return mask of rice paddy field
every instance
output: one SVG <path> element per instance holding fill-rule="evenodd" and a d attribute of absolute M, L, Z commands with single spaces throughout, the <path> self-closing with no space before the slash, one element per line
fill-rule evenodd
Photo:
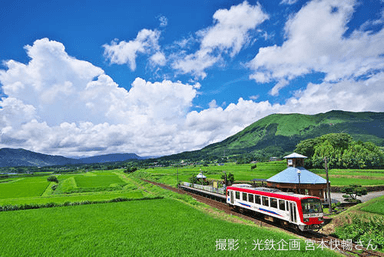
<path fill-rule="evenodd" d="M 173 167 L 162 168 L 162 167 L 146 169 L 140 171 L 147 173 L 148 178 L 170 185 L 175 186 L 177 183 L 177 172 L 179 180 L 188 182 L 191 176 L 196 176 L 200 171 L 206 176 L 208 180 L 221 180 L 221 177 L 225 172 L 234 174 L 235 181 L 249 182 L 253 179 L 267 179 L 275 175 L 287 167 L 285 161 L 277 161 L 275 162 L 271 162 L 257 163 L 255 169 L 251 169 L 253 164 L 243 164 L 241 165 L 233 164 L 202 166 L 185 166 L 177 168 Z M 332 186 L 346 186 L 352 184 L 360 184 L 364 186 L 375 186 L 384 185 L 384 170 L 344 169 L 346 170 L 336 169 L 331 169 L 329 172 L 329 176 Z M 309 170 L 325 178 L 325 171 L 317 169 Z"/>
<path fill-rule="evenodd" d="M 250 221 L 231 216 L 198 202 L 189 196 L 177 194 L 145 182 L 140 179 L 145 178 L 175 186 L 179 176 L 179 181 L 185 181 L 202 171 L 210 179 L 219 181 L 224 173 L 233 173 L 237 181 L 249 181 L 254 178 L 269 178 L 286 168 L 285 162 L 258 163 L 256 169 L 251 169 L 251 165 L 240 165 L 232 164 L 205 166 L 193 166 L 144 169 L 128 175 L 121 170 L 95 171 L 85 173 L 56 175 L 59 183 L 46 181 L 48 176 L 20 176 L 0 180 L 0 207 L 16 207 L 10 211 L 0 211 L 0 218 L 0 239 L 2 243 L 0 250 L 0 256 L 178 256 L 290 256 L 299 254 L 301 256 L 337 256 L 337 253 L 315 246 L 308 249 L 308 243 L 277 229 L 261 228 Z M 381 181 L 381 171 L 360 171 L 334 171 L 334 178 L 366 179 L 368 181 Z M 383 200 L 366 207 L 368 212 L 373 210 L 382 214 Z M 26 205 L 37 205 L 38 209 L 21 209 Z M 299 248 L 287 249 L 292 243 L 300 244 Z M 116 199 L 124 199 L 124 202 L 115 202 Z M 352 178 L 350 172 L 356 172 Z M 272 245 L 272 249 L 264 250 Z"/>
<path fill-rule="evenodd" d="M 57 183 L 47 181 L 47 176 L 31 176 L 19 177 L 15 179 L 7 179 L 1 180 L 0 187 L 0 206 L 9 205 L 36 204 L 56 203 L 59 204 L 67 202 L 98 201 L 110 200 L 116 198 L 123 198 L 136 199 L 150 196 L 142 190 L 137 188 L 137 186 L 124 176 L 123 171 L 102 171 L 74 174 L 57 175 L 59 182 L 55 191 L 51 187 Z"/>
<path fill-rule="evenodd" d="M 303 256 L 334 256 L 338 255 L 325 249 L 305 250 L 305 242 L 281 232 L 240 224 L 233 223 L 212 217 L 184 203 L 170 199 L 161 199 L 90 205 L 61 207 L 44 209 L 17 211 L 0 213 L 0 222 L 2 226 L 0 233 L 0 239 L 2 243 L 0 250 L 0 256 L 255 256 L 290 256 L 296 254 Z M 301 247 L 293 251 L 276 250 L 262 251 L 253 245 L 253 240 L 260 242 L 275 242 L 278 250 L 277 242 L 299 242 Z M 218 242 L 223 239 L 227 241 L 232 239 L 235 243 L 233 250 L 221 250 L 217 248 Z"/>
<path fill-rule="evenodd" d="M 0 183 L 0 199 L 12 198 L 16 198 L 32 196 L 38 196 L 42 195 L 47 188 L 50 183 L 46 180 L 48 176 L 43 176 L 41 177 L 27 177 L 11 180 L 7 182 Z"/>

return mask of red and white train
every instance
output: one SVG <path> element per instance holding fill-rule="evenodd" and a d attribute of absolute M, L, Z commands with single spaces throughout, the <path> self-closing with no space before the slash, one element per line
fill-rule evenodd
<path fill-rule="evenodd" d="M 226 203 L 235 208 L 240 208 L 249 210 L 266 215 L 266 218 L 270 220 L 279 220 L 284 225 L 292 225 L 302 231 L 308 230 L 319 229 L 324 225 L 322 205 L 319 197 L 297 194 L 286 192 L 282 192 L 277 189 L 265 188 L 261 187 L 257 188 L 253 188 L 249 185 L 238 184 L 227 187 L 226 192 Z"/>

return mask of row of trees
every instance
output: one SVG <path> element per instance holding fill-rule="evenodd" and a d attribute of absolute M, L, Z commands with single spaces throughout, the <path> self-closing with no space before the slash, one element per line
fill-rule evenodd
<path fill-rule="evenodd" d="M 319 137 L 302 141 L 296 146 L 295 152 L 302 154 L 308 157 L 306 161 L 306 166 L 310 168 L 323 168 L 324 161 L 324 157 L 328 157 L 328 164 L 330 168 L 376 168 L 384 166 L 384 155 L 378 146 L 370 142 L 354 141 L 352 137 L 345 133 L 333 133 L 325 135 Z"/>

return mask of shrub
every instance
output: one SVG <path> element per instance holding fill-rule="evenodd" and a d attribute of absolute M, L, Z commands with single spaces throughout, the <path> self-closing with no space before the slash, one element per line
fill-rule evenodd
<path fill-rule="evenodd" d="M 336 235 L 342 239 L 352 239 L 354 243 L 361 240 L 365 246 L 370 242 L 373 246 L 377 246 L 379 249 L 383 249 L 384 245 L 384 217 L 371 217 L 368 219 L 363 218 L 365 217 L 353 216 L 351 224 L 346 224 L 342 227 L 336 228 Z"/>
<path fill-rule="evenodd" d="M 47 181 L 52 182 L 60 183 L 59 182 L 57 178 L 57 177 L 52 175 L 53 176 L 49 176 L 47 179 Z"/>

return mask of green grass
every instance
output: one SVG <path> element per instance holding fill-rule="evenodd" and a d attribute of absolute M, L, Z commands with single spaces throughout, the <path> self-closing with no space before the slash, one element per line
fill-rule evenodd
<path fill-rule="evenodd" d="M 57 188 L 54 193 L 55 194 L 61 194 L 70 192 L 78 187 L 77 186 L 77 185 L 74 177 L 72 176 L 68 177 L 64 177 L 59 179 L 59 183 Z M 67 179 L 64 179 L 65 178 Z"/>
<path fill-rule="evenodd" d="M 124 174 L 120 171 L 115 173 L 107 172 L 80 174 L 72 174 L 58 175 L 59 183 L 57 188 L 54 192 L 51 188 L 52 185 L 57 184 L 47 182 L 46 177 L 28 177 L 22 178 L 9 184 L 21 183 L 13 187 L 6 191 L 7 197 L 0 197 L 0 206 L 9 205 L 34 204 L 57 203 L 89 201 L 96 201 L 109 200 L 121 197 L 131 199 L 135 199 L 152 196 L 148 193 L 137 187 L 133 182 L 125 178 Z M 95 177 L 108 179 L 112 176 L 113 180 L 107 180 L 107 184 L 113 187 L 105 187 L 105 190 L 109 188 L 113 191 L 98 190 L 101 188 L 92 188 L 88 187 L 82 188 L 78 188 L 75 178 L 78 177 L 89 178 L 91 179 Z M 22 186 L 27 183 L 37 182 L 42 183 L 46 186 L 39 192 L 34 194 L 29 191 L 23 192 L 24 189 Z M 21 191 L 23 196 L 21 198 L 20 194 L 15 193 L 15 188 Z M 0 192 L 3 185 L 8 183 L 0 183 Z M 111 182 L 118 182 L 118 184 L 108 184 Z M 84 189 L 84 193 L 80 191 Z"/>
<path fill-rule="evenodd" d="M 55 203 L 59 204 L 67 202 L 95 201 L 111 200 L 119 197 L 124 198 L 135 199 L 139 199 L 145 197 L 149 197 L 151 196 L 141 190 L 126 190 L 128 191 L 96 192 L 90 192 L 86 193 L 54 195 L 43 197 L 34 197 L 14 198 L 0 199 L 0 206 L 9 205 L 35 204 Z"/>
<path fill-rule="evenodd" d="M 301 240 L 301 251 L 263 251 L 253 250 L 252 240 L 269 240 L 273 239 L 276 243 L 282 239 L 288 242 L 295 238 L 284 233 L 240 224 L 235 224 L 214 218 L 178 201 L 167 199 L 161 200 L 150 200 L 90 205 L 74 206 L 0 213 L 0 222 L 2 226 L 0 233 L 0 239 L 3 243 L 0 249 L 0 256 L 252 256 L 257 255 L 272 256 L 290 256 L 294 254 L 300 254 L 300 256 L 336 256 L 336 253 L 325 250 L 305 251 L 305 244 Z M 216 242 L 220 239 L 232 239 L 237 240 L 239 249 L 232 251 L 216 251 Z"/>
<path fill-rule="evenodd" d="M 75 176 L 76 183 L 78 187 L 83 188 L 108 187 L 112 185 L 112 184 L 116 184 L 121 185 L 125 184 L 118 176 L 112 173 L 93 173 L 97 175 L 95 176 L 89 176 L 79 175 Z"/>
<path fill-rule="evenodd" d="M 140 170 L 146 172 L 151 179 L 160 182 L 170 185 L 175 186 L 177 183 L 177 169 L 178 171 L 179 181 L 189 181 L 189 179 L 192 175 L 196 175 L 202 171 L 204 175 L 206 175 L 209 180 L 222 180 L 220 176 L 224 175 L 224 170 L 227 174 L 229 173 L 233 173 L 237 181 L 250 181 L 255 178 L 266 179 L 278 173 L 286 168 L 286 163 L 281 161 L 279 162 L 273 162 L 257 163 L 257 168 L 252 170 L 251 169 L 252 164 L 247 164 L 239 165 L 231 163 L 228 163 L 222 166 L 215 165 L 203 166 L 188 166 L 177 168 L 173 167 L 155 168 Z"/>
<path fill-rule="evenodd" d="M 267 179 L 275 175 L 286 168 L 286 161 L 279 161 L 277 162 L 261 162 L 256 164 L 258 168 L 251 170 L 252 164 L 247 164 L 239 165 L 231 163 L 228 163 L 223 166 L 211 165 L 207 167 L 201 166 L 187 166 L 178 168 L 179 181 L 189 181 L 189 179 L 192 175 L 196 175 L 202 171 L 207 176 L 208 180 L 221 180 L 221 177 L 224 173 L 224 171 L 233 173 L 236 181 L 244 181 L 251 182 L 251 180 L 255 178 L 260 179 Z M 333 186 L 345 186 L 351 184 L 359 184 L 367 186 L 384 185 L 384 170 L 362 170 L 358 169 L 348 170 L 335 169 L 329 171 L 331 184 Z M 173 167 L 158 168 L 153 168 L 142 170 L 148 173 L 148 178 L 163 183 L 174 186 L 177 184 L 177 168 Z M 325 178 L 325 171 L 316 169 L 312 171 Z"/>
<path fill-rule="evenodd" d="M 38 177 L 27 177 L 20 179 L 4 183 L 0 183 L 0 199 L 25 197 L 38 196 L 42 195 L 50 183 L 46 180 L 48 176 L 42 176 Z"/>
<path fill-rule="evenodd" d="M 360 209 L 362 210 L 362 211 L 379 214 L 384 215 L 384 196 L 382 196 L 375 199 L 371 200 L 372 202 L 368 205 Z"/>
<path fill-rule="evenodd" d="M 384 180 L 380 180 L 372 178 L 373 179 L 362 179 L 358 178 L 338 177 L 334 177 L 330 176 L 329 180 L 331 181 L 331 186 L 347 186 L 353 184 L 359 184 L 365 186 L 371 186 L 380 185 L 384 185 Z"/>

